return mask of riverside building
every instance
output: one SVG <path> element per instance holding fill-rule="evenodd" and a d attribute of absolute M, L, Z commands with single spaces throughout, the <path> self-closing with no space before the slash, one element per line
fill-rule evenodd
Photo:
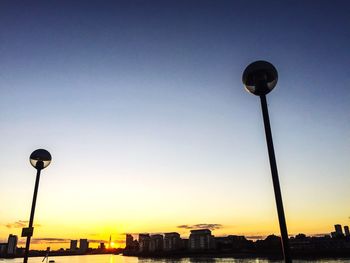
<path fill-rule="evenodd" d="M 76 251 L 78 248 L 77 243 L 78 245 L 78 241 L 76 240 L 71 240 L 70 243 L 70 250 L 72 251 Z"/>
<path fill-rule="evenodd" d="M 152 235 L 150 236 L 150 240 L 149 251 L 152 252 L 158 252 L 163 250 L 163 235 L 157 234 L 156 235 Z"/>
<path fill-rule="evenodd" d="M 148 234 L 139 234 L 139 252 L 143 253 L 148 252 L 149 252 L 150 242 L 150 235 Z"/>
<path fill-rule="evenodd" d="M 7 255 L 11 256 L 16 254 L 17 245 L 18 239 L 17 235 L 14 235 L 10 234 L 8 238 L 7 249 Z"/>
<path fill-rule="evenodd" d="M 169 233 L 165 233 L 164 236 L 164 251 L 172 251 L 179 250 L 181 247 L 181 241 L 180 234 L 175 232 L 171 232 Z"/>
<path fill-rule="evenodd" d="M 201 229 L 199 230 L 191 230 L 191 233 L 189 239 L 189 245 L 191 250 L 206 250 L 213 249 L 214 247 L 214 238 L 211 234 L 211 231 L 208 229 Z"/>
<path fill-rule="evenodd" d="M 87 239 L 80 239 L 80 247 L 79 249 L 81 253 L 86 253 L 88 251 L 89 247 L 89 243 Z"/>

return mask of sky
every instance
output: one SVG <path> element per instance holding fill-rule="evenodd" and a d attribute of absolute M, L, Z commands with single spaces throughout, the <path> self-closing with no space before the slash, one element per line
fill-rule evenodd
<path fill-rule="evenodd" d="M 0 1 L 0 242 L 6 242 L 9 233 L 20 235 L 29 218 L 36 172 L 28 161 L 30 153 L 39 148 L 47 149 L 52 155 L 52 164 L 42 172 L 35 214 L 35 229 L 31 248 L 44 248 L 49 244 L 52 248 L 67 247 L 70 239 L 88 238 L 92 243 L 111 238 L 120 247 L 127 233 L 161 233 L 175 231 L 186 237 L 191 228 L 210 226 L 215 236 L 234 234 L 256 237 L 279 233 L 279 229 L 259 98 L 246 92 L 241 81 L 242 73 L 247 65 L 256 60 L 266 60 L 274 64 L 280 74 L 277 86 L 267 97 L 288 230 L 290 235 L 303 233 L 315 235 L 332 232 L 334 224 L 350 225 L 349 195 L 350 177 L 350 19 L 350 3 L 346 1 L 147 1 L 33 1 Z"/>

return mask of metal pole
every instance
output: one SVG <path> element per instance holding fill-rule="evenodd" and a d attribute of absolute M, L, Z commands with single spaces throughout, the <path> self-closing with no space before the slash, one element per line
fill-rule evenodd
<path fill-rule="evenodd" d="M 277 168 L 274 150 L 269 117 L 266 99 L 265 94 L 260 96 L 263 117 L 267 144 L 270 164 L 271 171 L 274 190 L 279 222 L 281 235 L 282 239 L 282 247 L 285 263 L 291 263 L 292 261 L 290 251 L 288 236 L 287 227 L 284 212 L 281 191 L 279 181 Z"/>
<path fill-rule="evenodd" d="M 29 223 L 29 228 L 31 228 L 33 227 L 33 223 L 35 210 L 37 195 L 39 185 L 40 175 L 41 170 L 39 167 L 37 170 L 35 185 L 33 197 L 31 211 Z M 28 235 L 27 238 L 26 242 L 26 246 L 25 250 L 24 259 L 23 263 L 27 263 L 28 259 L 29 249 L 30 245 L 31 235 Z"/>

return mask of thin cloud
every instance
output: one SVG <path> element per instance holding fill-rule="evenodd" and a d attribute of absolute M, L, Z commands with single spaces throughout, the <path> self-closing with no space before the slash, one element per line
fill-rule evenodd
<path fill-rule="evenodd" d="M 88 239 L 88 242 L 91 243 L 107 243 L 110 241 L 105 240 L 95 239 Z"/>
<path fill-rule="evenodd" d="M 186 229 L 208 229 L 213 230 L 222 229 L 223 227 L 223 225 L 222 224 L 210 223 L 212 224 L 203 223 L 201 224 L 190 225 L 184 224 L 186 225 L 181 225 L 177 226 L 177 228 Z"/>
<path fill-rule="evenodd" d="M 48 244 L 65 243 L 69 243 L 70 241 L 70 239 L 62 238 L 33 238 L 31 241 L 31 243 L 36 244 L 48 243 Z M 20 244 L 24 244 L 25 242 L 25 240 L 23 240 L 19 241 Z"/>
<path fill-rule="evenodd" d="M 11 223 L 5 224 L 6 227 L 11 229 L 12 228 L 20 228 L 27 227 L 29 222 L 28 220 L 18 220 L 18 221 Z M 38 224 L 34 224 L 35 227 L 39 227 L 42 225 Z"/>
<path fill-rule="evenodd" d="M 189 225 L 180 225 L 178 226 L 177 227 L 177 228 L 190 229 L 191 229 L 191 226 Z"/>
<path fill-rule="evenodd" d="M 93 240 L 89 239 L 87 240 L 91 243 L 104 243 L 108 244 L 110 242 L 106 240 Z M 114 239 L 116 240 L 112 240 L 112 242 L 120 244 L 120 243 L 124 243 L 127 241 L 119 239 Z"/>
<path fill-rule="evenodd" d="M 50 238 L 33 238 L 31 242 L 31 243 L 36 244 L 40 244 L 45 243 L 49 244 L 66 243 L 70 243 L 71 240 L 75 240 L 77 239 L 59 238 L 52 238 L 48 237 Z M 88 239 L 88 242 L 93 243 L 107 243 L 110 241 L 98 239 Z M 118 243 L 125 243 L 125 240 L 113 240 L 113 242 Z M 25 240 L 20 240 L 19 242 L 20 244 L 24 244 L 25 242 Z"/>

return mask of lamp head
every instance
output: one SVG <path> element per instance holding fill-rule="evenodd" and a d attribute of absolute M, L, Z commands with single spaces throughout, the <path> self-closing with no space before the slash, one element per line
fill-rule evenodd
<path fill-rule="evenodd" d="M 33 167 L 40 170 L 45 168 L 51 163 L 51 159 L 52 159 L 51 155 L 47 150 L 41 149 L 36 149 L 30 156 L 30 162 Z"/>
<path fill-rule="evenodd" d="M 259 96 L 268 94 L 272 89 L 276 86 L 278 78 L 278 74 L 276 68 L 270 63 L 266 61 L 256 61 L 248 65 L 243 74 L 242 79 L 244 85 L 247 91 L 255 95 Z"/>

